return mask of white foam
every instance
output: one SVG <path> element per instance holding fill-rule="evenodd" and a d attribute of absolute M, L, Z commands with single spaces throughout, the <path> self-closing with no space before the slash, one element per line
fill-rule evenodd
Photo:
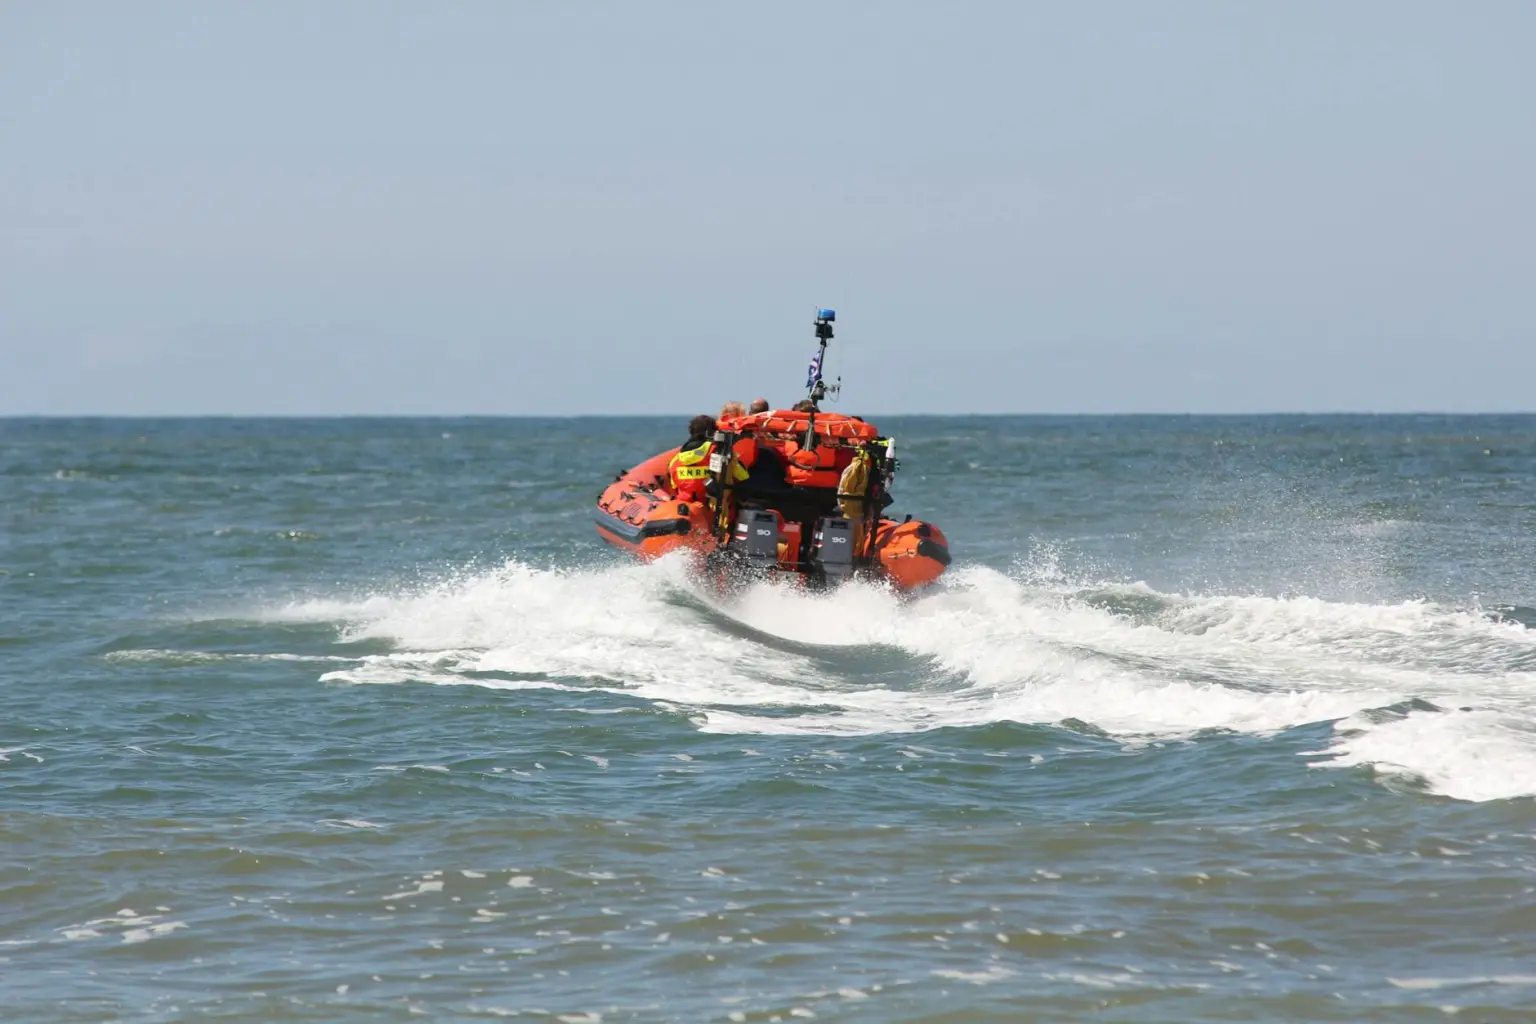
<path fill-rule="evenodd" d="M 1014 975 L 1016 971 L 1000 965 L 996 965 L 983 970 L 969 972 L 950 969 L 941 969 L 930 971 L 934 976 L 942 978 L 966 982 L 977 985 L 984 985 L 1003 980 Z"/>
<path fill-rule="evenodd" d="M 184 921 L 162 920 L 164 913 L 140 915 L 131 909 L 123 908 L 114 915 L 58 929 L 61 938 L 66 941 L 77 941 L 103 937 L 116 930 L 122 944 L 139 944 L 189 927 Z"/>
<path fill-rule="evenodd" d="M 1458 978 L 1389 978 L 1385 979 L 1394 987 L 1411 990 L 1431 990 L 1443 988 L 1464 987 L 1488 985 L 1536 986 L 1536 975 L 1494 975 L 1490 976 L 1474 976 Z"/>
<path fill-rule="evenodd" d="M 680 560 L 580 571 L 538 570 L 519 563 L 404 593 L 287 606 L 275 618 L 340 621 L 348 640 L 388 639 L 397 651 L 359 658 L 322 678 L 346 683 L 475 685 L 496 688 L 598 689 L 630 694 L 685 713 L 709 732 L 848 735 L 915 732 L 939 727 L 1080 720 L 1128 741 L 1186 737 L 1207 729 L 1265 734 L 1315 722 L 1340 722 L 1328 767 L 1369 764 L 1422 779 L 1433 791 L 1470 801 L 1536 794 L 1536 630 L 1431 603 L 1354 604 L 1299 597 L 1167 595 L 1137 583 L 1072 587 L 1061 572 L 1005 574 L 979 567 L 957 569 L 933 593 L 908 601 L 882 587 L 857 584 L 823 595 L 781 585 L 759 585 L 728 601 L 695 592 Z M 1361 714 L 1413 700 L 1481 710 L 1443 714 L 1426 710 L 1388 718 Z M 866 675 L 869 660 L 897 669 L 882 678 Z"/>
<path fill-rule="evenodd" d="M 1332 760 L 1316 763 L 1332 765 L 1370 765 L 1385 775 L 1401 775 L 1424 784 L 1432 791 L 1462 800 L 1479 801 L 1525 796 L 1536 793 L 1536 724 L 1528 717 L 1493 709 L 1450 710 L 1446 711 L 1415 710 L 1401 718 L 1374 722 L 1367 716 L 1354 716 L 1336 725 L 1337 742 L 1330 749 Z"/>
<path fill-rule="evenodd" d="M 127 944 L 135 944 L 188 927 L 184 922 L 169 921 L 151 925 L 147 927 L 126 930 L 122 935 L 122 943 Z"/>
<path fill-rule="evenodd" d="M 444 882 L 440 880 L 419 880 L 415 889 L 392 893 L 379 898 L 384 901 L 390 901 L 401 900 L 429 893 L 442 891 L 444 887 Z"/>

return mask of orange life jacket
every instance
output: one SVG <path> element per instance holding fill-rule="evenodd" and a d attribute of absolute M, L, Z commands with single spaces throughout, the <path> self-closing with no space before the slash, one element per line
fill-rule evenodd
<path fill-rule="evenodd" d="M 720 424 L 723 428 L 740 432 L 798 435 L 804 436 L 810 417 L 809 413 L 791 410 L 778 410 L 721 420 Z M 879 434 L 873 425 L 843 414 L 827 412 L 817 412 L 813 429 L 819 436 L 855 440 L 871 440 Z"/>
<path fill-rule="evenodd" d="M 801 448 L 798 443 L 791 442 L 786 445 L 787 466 L 786 479 L 791 485 L 818 488 L 837 488 L 843 471 L 852 462 L 856 452 L 852 449 L 822 445 L 812 449 Z"/>

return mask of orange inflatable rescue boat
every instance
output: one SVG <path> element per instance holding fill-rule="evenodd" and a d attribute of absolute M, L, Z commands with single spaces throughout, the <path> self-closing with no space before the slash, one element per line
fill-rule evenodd
<path fill-rule="evenodd" d="M 598 534 L 605 541 L 648 560 L 683 548 L 693 551 L 714 579 L 737 580 L 773 576 L 797 578 L 812 586 L 834 585 L 856 577 L 887 580 L 901 590 L 914 590 L 937 580 L 951 560 L 946 539 L 938 527 L 906 517 L 902 522 L 882 515 L 892 500 L 888 489 L 898 468 L 894 441 L 860 418 L 819 411 L 815 406 L 830 390 L 820 371 L 836 312 L 821 308 L 814 323 L 820 346 L 807 378 L 811 409 L 773 411 L 720 420 L 713 436 L 704 497 L 691 500 L 674 495 L 668 469 L 679 448 L 659 453 L 620 475 L 599 496 L 595 517 Z"/>

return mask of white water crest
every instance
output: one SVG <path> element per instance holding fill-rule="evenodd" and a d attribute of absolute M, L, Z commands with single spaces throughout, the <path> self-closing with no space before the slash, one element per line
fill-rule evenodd
<path fill-rule="evenodd" d="M 659 563 L 589 570 L 541 570 L 517 563 L 401 594 L 289 605 L 274 617 L 341 623 L 346 640 L 385 639 L 395 652 L 358 658 L 321 678 L 334 682 L 468 684 L 500 688 L 555 687 L 609 690 L 688 709 L 702 730 L 719 733 L 861 735 L 1010 722 L 1047 724 L 1076 719 L 1130 742 L 1191 736 L 1207 729 L 1264 735 L 1311 723 L 1335 722 L 1332 743 L 1307 755 L 1315 766 L 1372 765 L 1385 776 L 1406 776 L 1438 793 L 1468 801 L 1536 795 L 1536 632 L 1471 611 L 1424 602 L 1354 604 L 1299 597 L 1169 595 L 1138 584 L 1075 584 L 1049 572 L 958 567 L 939 588 L 913 599 L 864 583 L 821 595 L 765 583 L 727 600 L 700 594 L 678 560 Z"/>

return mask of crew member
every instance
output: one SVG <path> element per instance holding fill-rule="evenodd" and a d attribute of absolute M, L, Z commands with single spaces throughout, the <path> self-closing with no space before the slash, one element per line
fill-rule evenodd
<path fill-rule="evenodd" d="M 706 497 L 705 487 L 710 475 L 709 459 L 712 449 L 712 436 L 716 427 L 716 419 L 705 413 L 692 418 L 688 423 L 689 439 L 669 462 L 668 477 L 672 492 L 681 501 L 699 501 Z M 734 483 L 746 479 L 749 472 L 734 459 L 730 463 L 730 480 Z"/>

